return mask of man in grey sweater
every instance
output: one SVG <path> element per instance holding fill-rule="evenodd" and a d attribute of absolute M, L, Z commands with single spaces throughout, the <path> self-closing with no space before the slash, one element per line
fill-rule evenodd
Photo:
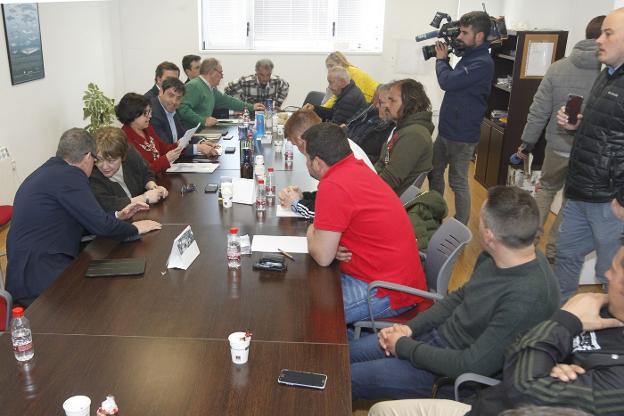
<path fill-rule="evenodd" d="M 540 223 L 542 229 L 550 211 L 550 207 L 557 192 L 563 187 L 567 171 L 570 153 L 574 136 L 558 126 L 556 116 L 557 112 L 566 102 L 569 94 L 573 94 L 588 97 L 591 87 L 599 73 L 601 65 L 597 56 L 598 46 L 595 40 L 600 36 L 602 22 L 606 16 L 594 17 L 586 26 L 586 39 L 577 43 L 569 56 L 552 64 L 543 79 L 534 97 L 521 139 L 522 143 L 519 148 L 517 154 L 522 160 L 528 157 L 523 151 L 528 153 L 532 150 L 545 128 L 547 142 L 540 180 L 540 189 L 535 196 L 540 213 Z M 554 261 L 556 243 L 561 216 L 558 216 L 551 229 L 545 253 L 550 262 Z"/>
<path fill-rule="evenodd" d="M 539 213 L 535 202 L 528 192 L 515 187 L 496 186 L 488 190 L 488 197 L 481 210 L 479 229 L 480 239 L 485 251 L 478 258 L 472 275 L 468 283 L 404 325 L 397 325 L 380 331 L 379 336 L 369 335 L 350 344 L 352 399 L 391 399 L 430 397 L 432 385 L 436 377 L 443 375 L 453 377 L 468 372 L 491 376 L 500 372 L 503 365 L 503 353 L 518 335 L 549 318 L 559 305 L 559 288 L 545 257 L 535 249 L 533 243 L 539 224 Z"/>

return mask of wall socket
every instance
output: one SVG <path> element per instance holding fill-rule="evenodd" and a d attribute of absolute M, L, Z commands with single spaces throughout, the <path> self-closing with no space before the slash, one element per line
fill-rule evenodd
<path fill-rule="evenodd" d="M 0 147 L 0 160 L 8 159 L 10 158 L 10 154 L 8 148 L 9 147 L 3 146 L 5 147 Z"/>

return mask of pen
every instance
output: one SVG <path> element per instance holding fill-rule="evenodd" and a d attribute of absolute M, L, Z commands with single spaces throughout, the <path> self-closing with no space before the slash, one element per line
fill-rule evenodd
<path fill-rule="evenodd" d="M 293 261 L 295 261 L 294 257 L 292 255 L 285 251 L 279 248 L 278 249 L 279 252 Z"/>

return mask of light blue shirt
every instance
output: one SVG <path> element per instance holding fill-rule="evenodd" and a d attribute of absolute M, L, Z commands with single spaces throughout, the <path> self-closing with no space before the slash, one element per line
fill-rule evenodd
<path fill-rule="evenodd" d="M 173 112 L 168 112 L 166 108 L 165 108 L 160 100 L 159 96 L 158 100 L 166 115 L 169 123 L 170 129 L 172 133 L 173 143 L 177 142 L 179 138 L 178 139 L 177 129 L 175 123 L 174 117 L 176 113 L 175 111 Z M 193 146 L 193 154 L 195 155 L 199 153 L 197 149 L 197 145 L 195 143 Z"/>

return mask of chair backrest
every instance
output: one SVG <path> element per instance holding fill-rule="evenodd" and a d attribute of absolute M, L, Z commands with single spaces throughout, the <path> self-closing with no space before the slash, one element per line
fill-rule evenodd
<path fill-rule="evenodd" d="M 453 269 L 453 267 L 462 249 L 472 239 L 472 233 L 466 226 L 454 218 L 450 218 L 441 225 L 431 238 L 426 252 L 427 254 L 425 262 L 425 272 L 429 289 L 444 296 L 448 293 L 448 285 Z"/>
<path fill-rule="evenodd" d="M 312 104 L 316 106 L 320 106 L 325 96 L 325 92 L 314 91 L 310 91 L 307 95 L 303 103 L 303 105 L 307 104 L 308 103 Z"/>
<path fill-rule="evenodd" d="M 0 289 L 0 333 L 5 332 L 3 331 L 8 331 L 11 316 L 12 302 L 12 298 L 9 292 Z"/>
<path fill-rule="evenodd" d="M 411 202 L 422 192 L 421 188 L 429 172 L 426 171 L 419 174 L 411 185 L 402 193 L 400 197 L 401 203 L 405 206 Z"/>

